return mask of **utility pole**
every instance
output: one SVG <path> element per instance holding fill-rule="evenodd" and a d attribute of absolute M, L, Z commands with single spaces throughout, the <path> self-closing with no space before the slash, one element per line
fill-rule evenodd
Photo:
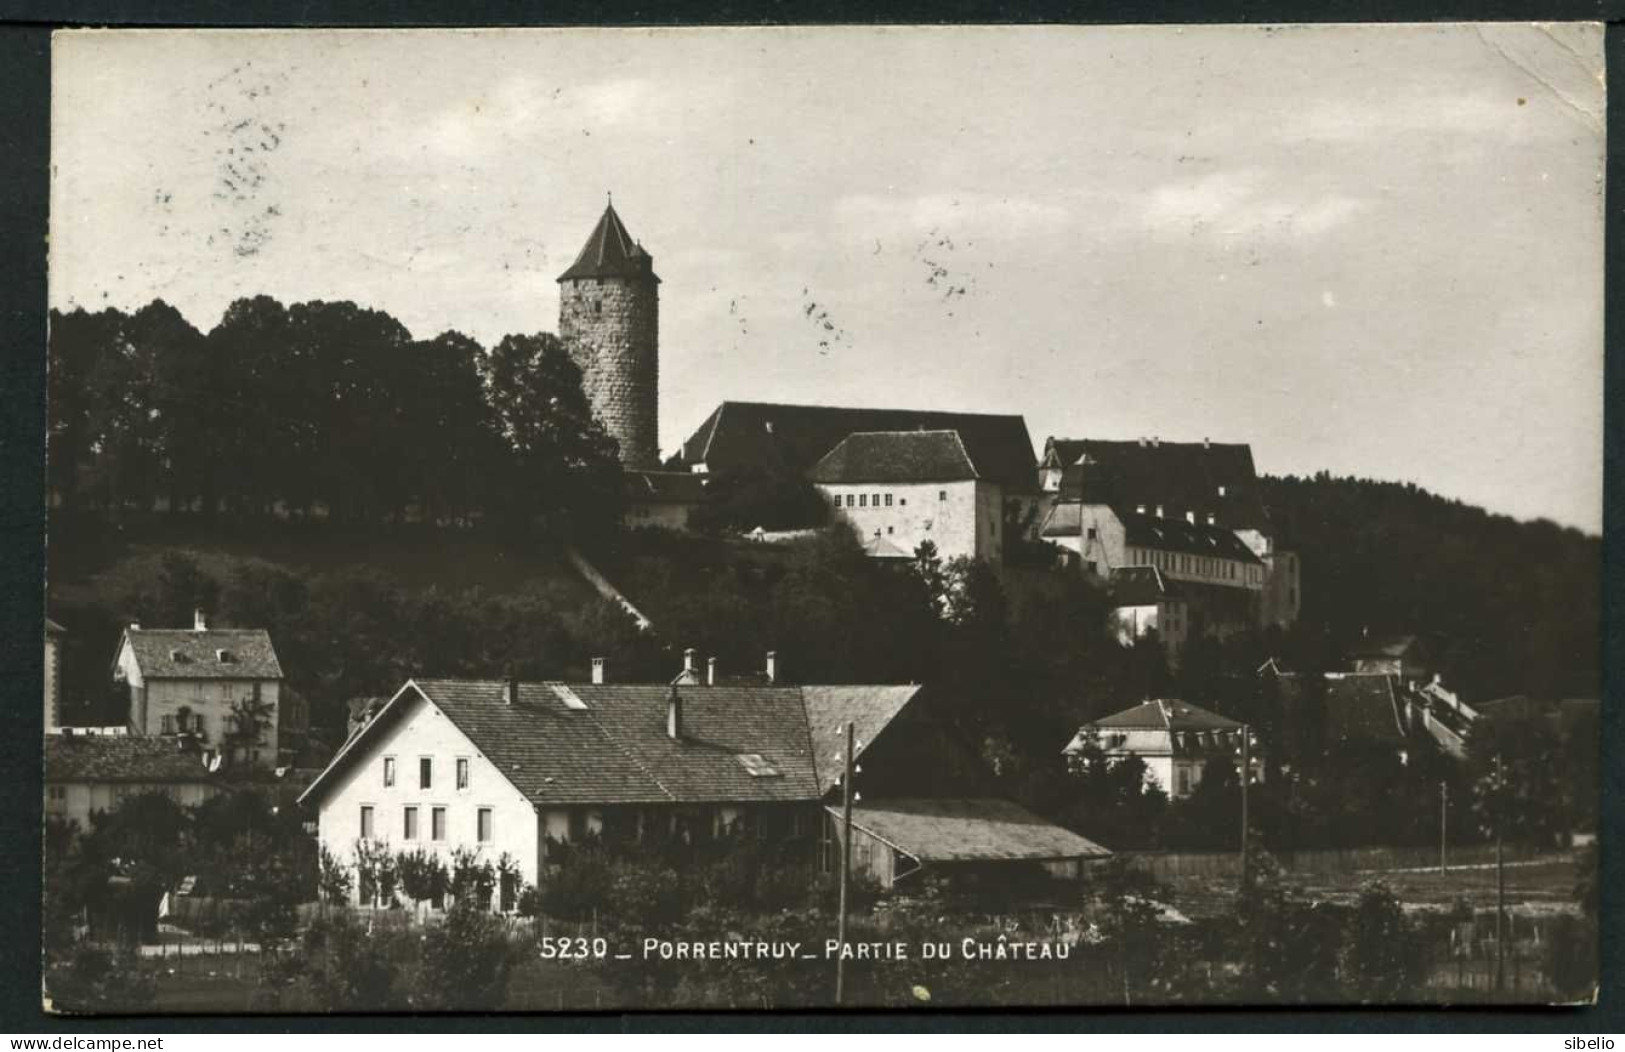
<path fill-rule="evenodd" d="M 1441 802 L 1440 821 L 1440 874 L 1448 873 L 1447 862 L 1447 843 L 1448 783 L 1441 779 L 1440 786 L 1440 798 Z"/>
<path fill-rule="evenodd" d="M 1495 787 L 1496 797 L 1495 820 L 1497 897 L 1496 902 L 1496 962 L 1495 985 L 1498 992 L 1505 991 L 1505 906 L 1504 841 L 1503 828 L 1504 824 L 1505 790 L 1501 754 L 1498 749 L 1495 760 Z"/>
<path fill-rule="evenodd" d="M 1244 890 L 1249 885 L 1249 865 L 1248 834 L 1249 830 L 1248 811 L 1248 791 L 1250 779 L 1250 726 L 1243 724 L 1241 734 L 1241 824 L 1240 869 L 1241 886 Z"/>
<path fill-rule="evenodd" d="M 843 786 L 843 811 L 842 856 L 839 889 L 838 944 L 835 1004 L 842 1005 L 844 997 L 844 966 L 846 943 L 847 909 L 852 839 L 852 805 L 853 759 L 856 723 L 849 721 L 846 727 L 845 738 Z"/>

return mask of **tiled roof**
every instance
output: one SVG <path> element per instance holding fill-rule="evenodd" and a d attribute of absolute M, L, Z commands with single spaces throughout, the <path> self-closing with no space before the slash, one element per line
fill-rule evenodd
<path fill-rule="evenodd" d="M 1099 728 L 1122 729 L 1166 729 L 1176 731 L 1224 730 L 1240 728 L 1243 724 L 1182 700 L 1148 700 L 1139 705 L 1102 718 L 1088 725 Z"/>
<path fill-rule="evenodd" d="M 1291 673 L 1280 676 L 1280 699 L 1287 718 L 1309 727 L 1317 721 L 1327 743 L 1346 741 L 1378 741 L 1396 746 L 1403 745 L 1407 737 L 1404 719 L 1391 676 L 1374 673 L 1334 673 L 1324 677 L 1324 692 L 1318 718 L 1310 711 L 1312 678 Z"/>
<path fill-rule="evenodd" d="M 918 431 L 857 432 L 847 436 L 809 470 L 808 477 L 817 483 L 898 483 L 972 480 L 980 477 L 958 433 L 947 430 Z"/>
<path fill-rule="evenodd" d="M 1066 458 L 1058 498 L 1131 510 L 1138 505 L 1163 505 L 1169 515 L 1183 518 L 1187 511 L 1194 511 L 1201 522 L 1212 512 L 1218 525 L 1231 529 L 1255 528 L 1267 531 L 1268 521 L 1249 445 L 1243 444 L 1108 441 L 1089 439 L 1053 439 L 1049 445 Z"/>
<path fill-rule="evenodd" d="M 1164 600 L 1178 597 L 1180 593 L 1176 583 L 1167 579 L 1154 566 L 1135 566 L 1114 569 L 1111 573 L 1109 583 L 1112 602 L 1117 607 L 1155 605 Z"/>
<path fill-rule="evenodd" d="M 651 257 L 630 235 L 611 204 L 605 211 L 573 264 L 556 280 L 561 281 L 602 277 L 659 279 L 653 274 Z"/>
<path fill-rule="evenodd" d="M 842 771 L 842 763 L 835 758 L 837 753 L 844 751 L 844 727 L 849 722 L 854 723 L 855 760 L 862 757 L 865 750 L 919 692 L 920 688 L 914 685 L 878 685 L 874 686 L 804 686 L 801 691 L 816 769 L 820 794 L 829 791 Z"/>
<path fill-rule="evenodd" d="M 197 751 L 182 750 L 174 738 L 147 737 L 128 735 L 80 735 L 52 734 L 45 737 L 45 781 L 50 782 L 92 782 L 165 783 L 203 781 L 211 779 Z"/>
<path fill-rule="evenodd" d="M 878 734 L 919 688 L 871 687 L 803 687 L 744 684 L 678 687 L 683 732 L 677 741 L 666 735 L 670 685 L 522 683 L 516 705 L 506 703 L 504 681 L 422 680 L 409 683 L 402 695 L 416 691 L 439 708 L 520 791 L 537 805 L 580 804 L 817 800 L 825 789 L 816 768 L 812 730 L 836 712 L 858 721 L 860 736 Z M 363 753 L 371 729 L 385 724 L 401 704 L 399 695 L 363 732 L 351 740 L 328 768 L 332 772 Z M 764 777 L 751 774 L 741 756 L 758 755 L 778 774 Z"/>
<path fill-rule="evenodd" d="M 124 633 L 132 648 L 143 678 L 152 679 L 282 679 L 283 673 L 269 635 L 264 629 L 129 629 Z"/>
<path fill-rule="evenodd" d="M 956 430 L 979 476 L 1000 484 L 1008 493 L 1025 493 L 1037 490 L 1037 465 L 1024 419 L 1020 416 L 922 410 L 815 406 L 730 401 L 721 403 L 684 444 L 681 458 L 687 465 L 704 464 L 712 472 L 759 468 L 803 474 L 849 435 L 860 432 Z"/>
<path fill-rule="evenodd" d="M 1392 679 L 1385 674 L 1353 674 L 1327 678 L 1325 713 L 1328 732 L 1336 741 L 1363 740 L 1402 744 L 1406 737 L 1398 699 L 1394 692 Z"/>
<path fill-rule="evenodd" d="M 706 499 L 709 480 L 706 475 L 684 472 L 626 470 L 623 474 L 623 492 L 627 502 L 696 504 L 701 503 Z"/>
<path fill-rule="evenodd" d="M 873 535 L 863 541 L 863 552 L 867 557 L 887 560 L 913 560 L 914 554 L 900 546 L 884 535 Z"/>
<path fill-rule="evenodd" d="M 1117 511 L 1125 526 L 1126 543 L 1131 546 L 1229 559 L 1249 563 L 1260 563 L 1259 558 L 1228 528 L 1188 522 L 1181 518 L 1158 518 L 1152 515 L 1125 513 L 1120 507 Z"/>
<path fill-rule="evenodd" d="M 923 862 L 1032 861 L 1108 857 L 1111 852 L 1087 839 L 1044 820 L 1011 802 L 989 799 L 893 799 L 853 806 L 853 826 Z M 832 806 L 827 809 L 839 819 L 841 810 Z"/>

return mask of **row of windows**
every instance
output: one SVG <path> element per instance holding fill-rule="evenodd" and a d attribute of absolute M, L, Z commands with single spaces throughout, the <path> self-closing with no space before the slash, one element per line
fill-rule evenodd
<path fill-rule="evenodd" d="M 1219 558 L 1167 552 L 1151 549 L 1129 549 L 1129 562 L 1135 565 L 1151 565 L 1167 572 L 1188 573 L 1225 580 L 1237 580 L 1237 562 Z M 1246 579 L 1254 581 L 1258 580 L 1256 567 L 1247 567 Z"/>
<path fill-rule="evenodd" d="M 834 494 L 831 498 L 833 506 L 849 508 L 893 507 L 894 495 L 888 492 L 884 493 Z M 947 499 L 947 490 L 939 490 L 938 501 L 944 503 Z M 895 498 L 897 506 L 907 506 L 906 497 L 899 497 Z"/>
<path fill-rule="evenodd" d="M 402 808 L 402 840 L 413 841 L 420 839 L 420 828 L 419 824 L 420 808 L 416 805 L 408 805 Z M 434 806 L 429 809 L 430 815 L 429 839 L 438 842 L 446 840 L 446 806 Z M 481 807 L 476 809 L 476 837 L 479 842 L 490 842 L 493 832 L 493 809 L 488 807 Z M 371 841 L 375 836 L 375 808 L 371 805 L 360 805 L 360 838 Z"/>
<path fill-rule="evenodd" d="M 418 774 L 418 789 L 432 789 L 434 784 L 434 757 L 419 757 Z M 470 762 L 468 758 L 460 757 L 455 760 L 455 787 L 459 790 L 469 789 L 470 779 Z M 397 780 L 397 764 L 395 756 L 385 756 L 383 762 L 382 783 L 385 788 L 395 787 Z"/>

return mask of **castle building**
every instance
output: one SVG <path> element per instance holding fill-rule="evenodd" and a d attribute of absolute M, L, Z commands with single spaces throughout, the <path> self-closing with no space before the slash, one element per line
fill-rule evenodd
<path fill-rule="evenodd" d="M 1159 438 L 1122 442 L 1049 438 L 1039 469 L 1040 486 L 1051 502 L 1040 535 L 1070 551 L 1085 571 L 1115 585 L 1127 568 L 1150 567 L 1184 599 L 1191 621 L 1177 630 L 1185 638 L 1270 626 L 1291 627 L 1301 607 L 1298 555 L 1282 548 L 1266 511 L 1249 446 L 1242 444 L 1162 442 Z M 1170 624 L 1158 624 L 1166 643 Z"/>
<path fill-rule="evenodd" d="M 651 256 L 631 237 L 612 205 L 606 209 L 574 263 L 557 279 L 560 286 L 559 334 L 583 373 L 583 387 L 595 414 L 619 444 L 622 466 L 633 470 L 658 468 L 658 277 L 654 274 Z"/>

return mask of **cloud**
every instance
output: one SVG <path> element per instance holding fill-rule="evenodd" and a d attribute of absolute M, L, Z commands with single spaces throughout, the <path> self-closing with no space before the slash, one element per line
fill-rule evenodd
<path fill-rule="evenodd" d="M 1339 193 L 1294 193 L 1286 188 L 1303 186 L 1301 181 L 1268 180 L 1260 169 L 1215 172 L 1198 178 L 1162 184 L 1147 191 L 1139 201 L 1140 216 L 1150 233 L 1174 233 L 1248 239 L 1319 237 L 1345 225 L 1366 206 L 1362 200 Z"/>

